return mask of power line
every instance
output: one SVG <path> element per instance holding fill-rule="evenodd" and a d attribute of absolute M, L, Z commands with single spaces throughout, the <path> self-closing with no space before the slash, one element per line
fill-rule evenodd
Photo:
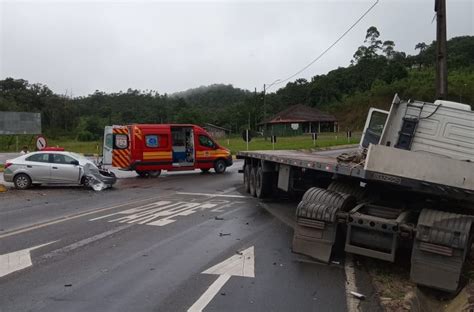
<path fill-rule="evenodd" d="M 270 85 L 267 89 L 268 90 L 271 86 L 280 84 L 289 80 L 303 72 L 321 58 L 332 48 L 350 32 L 368 13 L 378 4 L 379 0 L 376 0 L 355 22 L 333 43 L 313 60 L 301 69 L 292 75 L 284 79 L 281 79 L 277 82 Z"/>

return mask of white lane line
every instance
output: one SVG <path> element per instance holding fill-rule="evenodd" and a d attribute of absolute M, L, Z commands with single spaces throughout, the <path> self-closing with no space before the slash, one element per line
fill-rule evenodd
<path fill-rule="evenodd" d="M 31 251 L 48 245 L 53 243 L 57 241 L 53 241 L 48 243 L 47 243 L 28 248 L 10 253 L 2 255 L 0 255 L 0 277 L 7 275 L 12 273 L 32 266 L 31 255 Z"/>
<path fill-rule="evenodd" d="M 346 257 L 344 267 L 346 278 L 346 283 L 345 285 L 347 309 L 348 312 L 355 312 L 359 311 L 359 301 L 349 292 L 353 291 L 357 292 L 357 287 L 355 281 L 355 274 L 354 265 L 351 254 L 346 254 Z"/>
<path fill-rule="evenodd" d="M 238 195 L 222 194 L 217 194 L 201 193 L 183 192 L 176 192 L 176 194 L 181 195 L 201 196 L 214 197 L 219 197 L 238 198 L 252 198 L 249 196 Z"/>
<path fill-rule="evenodd" d="M 93 209 L 80 213 L 62 217 L 41 223 L 17 229 L 12 230 L 0 235 L 0 239 L 30 231 L 41 228 L 51 225 L 71 220 L 85 216 L 97 213 L 122 207 L 124 206 L 136 204 L 145 201 L 153 200 L 155 198 L 149 198 L 125 203 L 113 206 L 96 209 Z"/>
<path fill-rule="evenodd" d="M 52 251 L 42 256 L 41 257 L 41 258 L 46 259 L 71 251 L 86 245 L 104 238 L 130 227 L 134 225 L 132 224 L 129 225 L 127 224 L 99 234 L 93 236 L 82 240 L 61 248 Z"/>
<path fill-rule="evenodd" d="M 219 275 L 218 279 L 212 283 L 199 299 L 186 311 L 191 312 L 200 312 L 206 307 L 225 284 L 232 276 L 255 277 L 255 268 L 254 246 L 252 246 L 238 253 L 204 271 L 203 274 L 212 274 Z"/>

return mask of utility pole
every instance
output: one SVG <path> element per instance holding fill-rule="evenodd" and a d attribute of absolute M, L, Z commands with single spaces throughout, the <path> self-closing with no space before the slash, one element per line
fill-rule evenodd
<path fill-rule="evenodd" d="M 436 59 L 436 99 L 446 99 L 447 95 L 447 60 L 446 17 L 446 0 L 435 0 L 435 8 L 437 23 L 437 32 Z"/>
<path fill-rule="evenodd" d="M 264 130 L 264 134 L 265 142 L 267 139 L 267 131 L 266 114 L 266 84 L 264 84 L 263 91 L 263 114 Z"/>
<path fill-rule="evenodd" d="M 254 116 L 254 127 L 255 131 L 259 130 L 257 128 L 257 109 L 259 101 L 258 102 L 257 89 L 255 86 L 254 95 L 254 106 L 253 110 Z"/>

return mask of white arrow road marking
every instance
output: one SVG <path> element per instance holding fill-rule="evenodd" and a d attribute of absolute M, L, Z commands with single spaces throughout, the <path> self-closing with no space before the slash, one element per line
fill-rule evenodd
<path fill-rule="evenodd" d="M 0 277 L 7 275 L 16 271 L 24 269 L 32 265 L 31 256 L 30 251 L 46 246 L 57 241 L 53 241 L 45 244 L 39 245 L 25 249 L 2 255 L 0 255 Z"/>
<path fill-rule="evenodd" d="M 203 310 L 215 296 L 230 278 L 232 276 L 255 277 L 254 262 L 254 246 L 251 246 L 243 251 L 204 271 L 203 274 L 211 274 L 220 275 L 217 279 L 191 307 L 186 311 L 191 312 L 199 312 Z"/>

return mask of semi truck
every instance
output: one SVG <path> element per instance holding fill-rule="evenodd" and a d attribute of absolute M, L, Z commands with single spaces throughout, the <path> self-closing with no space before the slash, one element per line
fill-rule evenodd
<path fill-rule="evenodd" d="M 352 151 L 331 156 L 299 151 L 241 151 L 236 157 L 243 160 L 243 180 L 245 190 L 252 195 L 261 198 L 276 196 L 280 191 L 303 195 L 295 210 L 296 220 L 292 248 L 294 252 L 304 254 L 324 262 L 329 262 L 336 246 L 342 246 L 345 252 L 393 262 L 400 248 L 411 248 L 410 277 L 414 283 L 448 292 L 456 292 L 462 283 L 462 273 L 471 248 L 473 236 L 474 190 L 474 113 L 469 105 L 440 100 L 431 103 L 411 100 L 405 101 L 395 95 L 389 111 L 370 108 L 359 146 Z"/>

